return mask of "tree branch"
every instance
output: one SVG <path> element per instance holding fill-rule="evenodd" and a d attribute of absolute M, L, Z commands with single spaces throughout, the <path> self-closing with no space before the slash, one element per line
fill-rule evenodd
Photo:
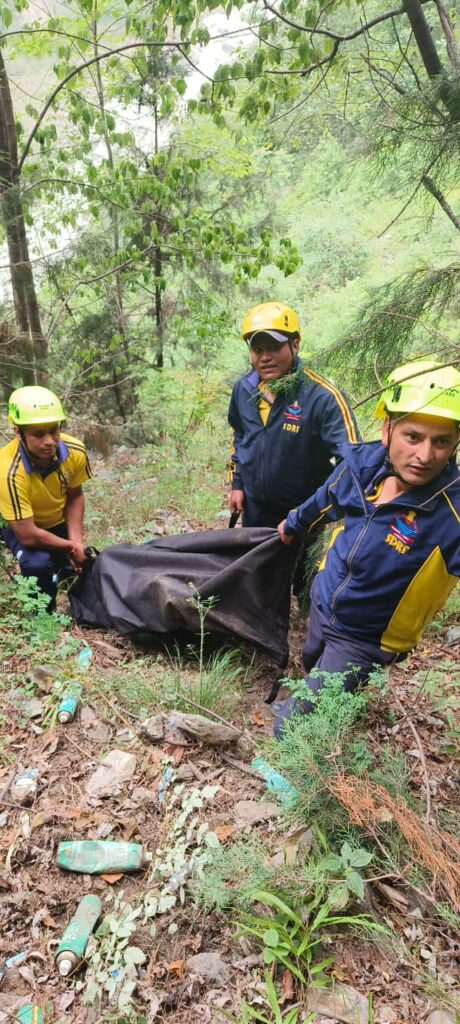
<path fill-rule="evenodd" d="M 442 2 L 442 0 L 435 0 L 435 2 L 443 31 L 446 41 L 446 46 L 449 59 L 457 74 L 460 74 L 460 55 L 455 38 L 453 25 L 449 13 Z"/>
<path fill-rule="evenodd" d="M 378 24 L 406 13 L 406 5 L 391 10 L 375 17 L 367 22 L 363 23 L 357 29 L 345 34 L 341 34 L 314 26 L 315 27 L 309 27 L 293 21 L 282 14 L 266 0 L 264 0 L 264 9 L 269 10 L 278 20 L 282 21 L 287 25 L 311 36 L 316 35 L 321 35 L 334 40 L 340 43 L 352 40 L 366 33 Z M 421 3 L 433 2 L 431 0 L 420 0 Z"/>
<path fill-rule="evenodd" d="M 22 195 L 24 196 L 30 191 L 44 184 L 51 183 L 75 185 L 83 189 L 90 189 L 98 193 L 105 202 L 120 209 L 126 209 L 122 205 L 116 202 L 102 192 L 100 188 L 94 185 L 76 179 L 52 177 L 45 177 L 32 183 L 22 190 Z"/>
<path fill-rule="evenodd" d="M 106 51 L 84 62 L 76 68 L 72 69 L 58 84 L 47 101 L 35 123 L 27 140 L 18 166 L 19 172 L 21 171 L 33 140 L 50 107 L 61 90 L 66 86 L 69 81 L 83 70 L 107 58 L 134 48 L 146 47 L 179 49 L 180 44 L 173 42 L 135 42 L 112 49 Z"/>
<path fill-rule="evenodd" d="M 445 213 L 454 225 L 459 232 L 460 230 L 460 219 L 457 217 L 448 203 L 444 195 L 428 175 L 424 174 L 421 179 L 421 182 L 427 190 L 437 201 Z"/>

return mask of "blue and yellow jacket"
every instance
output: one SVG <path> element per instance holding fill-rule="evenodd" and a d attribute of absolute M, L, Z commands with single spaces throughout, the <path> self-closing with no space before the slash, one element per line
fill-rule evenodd
<path fill-rule="evenodd" d="M 385 447 L 377 442 L 342 446 L 342 461 L 323 486 L 309 499 L 288 515 L 284 530 L 289 534 L 304 530 L 311 531 L 318 522 L 344 520 L 333 532 L 330 547 L 312 586 L 314 599 L 337 630 L 377 645 L 385 652 L 406 652 L 414 646 L 428 621 L 442 607 L 460 575 L 460 472 L 452 460 L 441 474 L 427 485 L 415 488 L 386 503 L 374 505 L 371 500 L 377 483 L 388 475 Z"/>
<path fill-rule="evenodd" d="M 343 442 L 353 442 L 360 439 L 354 417 L 343 394 L 332 384 L 307 368 L 297 358 L 292 366 L 294 371 L 302 369 L 305 379 L 289 397 L 279 393 L 270 408 L 268 416 L 261 415 L 260 404 L 263 399 L 258 372 L 252 370 L 237 381 L 233 389 L 227 418 L 233 430 L 233 446 L 230 477 L 233 489 L 243 489 L 248 498 L 256 502 L 279 506 L 281 519 L 287 510 L 302 501 L 327 479 L 331 471 L 331 459 L 339 455 L 339 449 Z"/>

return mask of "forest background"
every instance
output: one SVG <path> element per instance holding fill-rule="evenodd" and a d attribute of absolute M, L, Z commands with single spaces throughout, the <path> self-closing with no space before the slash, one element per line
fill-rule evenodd
<path fill-rule="evenodd" d="M 206 3 L 79 0 L 64 4 L 17 1 L 0 5 L 3 32 L 0 56 L 0 180 L 3 235 L 0 374 L 4 396 L 21 383 L 50 383 L 72 414 L 72 428 L 103 449 L 109 439 L 154 445 L 165 466 L 165 493 L 190 495 L 192 515 L 218 509 L 225 458 L 225 412 L 231 384 L 248 362 L 238 331 L 247 307 L 274 297 L 295 307 L 302 325 L 302 356 L 347 389 L 353 402 L 362 403 L 397 362 L 426 352 L 452 359 L 458 310 L 458 177 L 459 61 L 453 4 L 409 0 L 393 10 L 381 2 L 283 3 Z M 358 410 L 367 437 L 373 433 L 371 400 Z M 190 485 L 210 470 L 206 488 Z"/>
<path fill-rule="evenodd" d="M 225 415 L 232 383 L 248 364 L 239 326 L 249 306 L 274 298 L 294 306 L 302 323 L 302 357 L 349 392 L 365 438 L 376 436 L 375 397 L 392 367 L 423 355 L 458 363 L 460 61 L 456 6 L 441 0 L 260 0 L 220 4 L 208 0 L 0 0 L 0 379 L 4 400 L 20 384 L 45 383 L 63 397 L 71 432 L 88 440 L 97 473 L 87 488 L 87 540 L 98 547 L 226 523 L 224 476 L 230 437 Z M 142 652 L 120 635 L 83 630 L 61 615 L 49 616 L 0 554 L 0 648 L 3 660 L 0 755 L 5 894 L 1 898 L 2 956 L 40 945 L 36 966 L 19 966 L 24 999 L 54 1002 L 54 1020 L 106 1021 L 170 1019 L 172 1023 L 198 1019 L 195 982 L 181 975 L 190 950 L 219 949 L 231 964 L 241 961 L 235 931 L 258 929 L 247 911 L 266 896 L 263 935 L 280 892 L 302 911 L 304 963 L 284 957 L 280 1001 L 263 966 L 274 962 L 271 946 L 259 962 L 257 986 L 251 966 L 222 996 L 237 1020 L 289 1022 L 311 1019 L 302 998 L 333 960 L 316 949 L 315 924 L 337 907 L 360 915 L 326 920 L 344 925 L 345 938 L 334 941 L 334 980 L 357 985 L 362 1021 L 439 1020 L 439 1006 L 458 1014 L 458 720 L 459 598 L 454 594 L 410 659 L 350 701 L 334 677 L 314 715 L 302 717 L 295 733 L 275 745 L 265 700 L 270 682 L 264 660 L 230 648 L 204 656 L 206 603 L 191 595 L 202 624 L 197 651 Z M 79 980 L 56 979 L 50 953 L 49 935 L 62 934 L 81 894 L 79 875 L 70 882 L 55 866 L 56 843 L 71 836 L 100 834 L 80 788 L 111 741 L 137 753 L 134 783 L 103 807 L 102 835 L 140 839 L 160 857 L 142 884 L 124 877 Z M 260 811 L 261 777 L 244 762 L 203 744 L 144 748 L 138 728 L 143 717 L 172 709 L 224 717 L 293 784 L 298 797 L 288 819 L 314 844 L 301 855 L 288 837 L 285 817 L 239 840 L 234 802 L 252 795 Z M 180 888 L 181 917 L 171 887 L 162 910 L 154 892 L 171 881 L 176 848 L 184 836 L 170 816 L 180 788 L 161 806 L 172 757 L 199 762 L 182 802 L 182 821 L 195 808 L 222 843 L 206 873 L 198 908 Z M 40 765 L 39 792 L 30 817 L 7 797 L 18 763 Z M 88 730 L 82 713 L 67 727 L 55 721 L 64 686 L 74 683 L 82 654 Z M 378 924 L 392 927 L 392 952 L 356 932 L 363 906 Z M 299 670 L 305 619 L 291 620 L 291 672 Z M 154 923 L 135 933 L 139 913 Z M 198 990 L 214 1009 L 216 992 Z M 217 798 L 211 812 L 202 805 L 212 791 Z M 14 977 L 1 996 L 16 995 Z M 203 852 L 194 845 L 186 863 Z"/>

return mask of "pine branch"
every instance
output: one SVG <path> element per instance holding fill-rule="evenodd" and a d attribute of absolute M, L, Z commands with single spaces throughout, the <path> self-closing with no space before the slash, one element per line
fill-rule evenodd
<path fill-rule="evenodd" d="M 459 232 L 460 230 L 460 220 L 454 213 L 443 194 L 430 177 L 426 174 L 424 174 L 421 180 L 424 186 L 437 201 L 443 210 Z"/>

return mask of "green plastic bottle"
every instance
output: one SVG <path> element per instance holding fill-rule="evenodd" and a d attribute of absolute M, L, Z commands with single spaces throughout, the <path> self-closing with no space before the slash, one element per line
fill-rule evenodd
<path fill-rule="evenodd" d="M 81 841 L 65 841 L 60 843 L 58 849 L 57 862 L 60 867 L 76 872 L 94 874 L 120 872 L 131 872 L 139 870 L 146 866 L 152 859 L 152 854 L 145 852 L 143 846 L 139 844 L 121 841 L 99 840 L 83 840 Z"/>
<path fill-rule="evenodd" d="M 14 1023 L 19 1022 L 22 1024 L 44 1024 L 44 1018 L 43 1013 L 39 1006 L 32 1004 L 26 1004 L 18 1010 L 14 1019 Z"/>
<path fill-rule="evenodd" d="M 88 894 L 82 898 L 61 939 L 56 951 L 55 960 L 59 975 L 66 978 L 83 960 L 87 944 L 102 911 L 102 904 L 98 895 Z"/>

